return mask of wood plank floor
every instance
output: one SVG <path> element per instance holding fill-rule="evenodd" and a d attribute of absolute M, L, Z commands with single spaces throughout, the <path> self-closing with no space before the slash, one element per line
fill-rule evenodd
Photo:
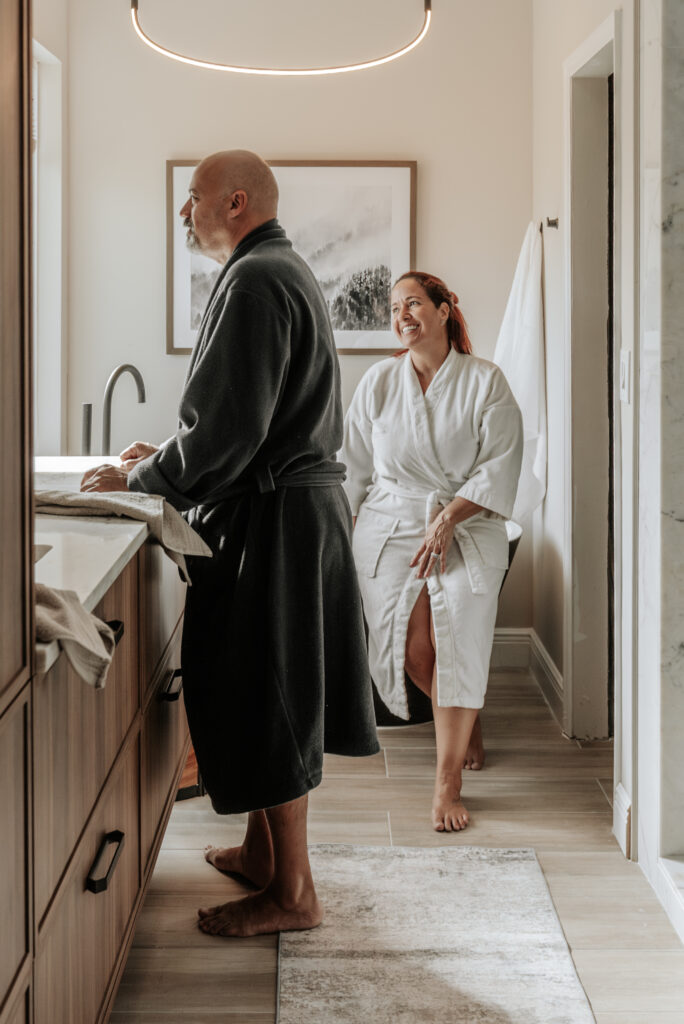
<path fill-rule="evenodd" d="M 467 773 L 464 794 L 474 822 L 464 833 L 438 835 L 430 829 L 429 811 L 435 756 L 433 724 L 380 730 L 382 753 L 367 759 L 327 757 L 324 783 L 311 794 L 310 842 L 350 842 L 365 845 L 535 847 L 581 980 L 591 1002 L 598 1024 L 684 1024 L 684 949 L 638 867 L 624 860 L 611 833 L 612 744 L 604 742 L 582 744 L 563 738 L 534 681 L 523 672 L 493 673 L 482 723 L 489 757 L 484 772 Z M 237 845 L 244 831 L 244 816 L 218 817 L 205 797 L 176 803 L 141 916 L 111 1021 L 120 1024 L 273 1024 L 276 992 L 276 938 L 272 936 L 241 940 L 211 938 L 196 929 L 196 907 L 225 901 L 243 893 L 238 884 L 218 874 L 202 859 L 204 845 Z"/>

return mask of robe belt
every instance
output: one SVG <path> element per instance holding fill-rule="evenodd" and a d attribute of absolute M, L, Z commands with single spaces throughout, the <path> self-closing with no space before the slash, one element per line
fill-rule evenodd
<path fill-rule="evenodd" d="M 343 463 L 330 463 L 320 467 L 315 467 L 297 472 L 274 475 L 268 466 L 260 468 L 247 480 L 227 486 L 213 499 L 212 504 L 218 504 L 222 501 L 246 494 L 266 494 L 282 488 L 291 487 L 322 487 L 340 485 L 345 478 L 346 468 Z"/>
<path fill-rule="evenodd" d="M 489 589 L 484 571 L 485 564 L 481 554 L 467 526 L 458 523 L 453 529 L 454 537 L 460 549 L 466 569 L 472 593 L 478 595 L 487 594 Z M 389 483 L 383 479 L 375 481 L 378 487 L 392 494 L 410 500 L 425 502 L 425 528 L 427 529 L 440 509 L 444 508 L 453 500 L 454 494 L 441 490 L 435 490 L 427 494 L 412 493 Z"/>

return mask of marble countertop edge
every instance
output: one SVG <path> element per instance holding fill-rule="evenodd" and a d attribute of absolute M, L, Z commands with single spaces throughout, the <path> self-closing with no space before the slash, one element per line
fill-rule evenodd
<path fill-rule="evenodd" d="M 144 543 L 149 533 L 146 523 L 115 517 L 81 517 L 46 515 L 42 514 L 35 517 L 35 541 L 50 544 L 51 549 L 34 567 L 36 582 L 58 589 L 75 591 L 87 611 L 92 612 L 111 586 Z M 35 646 L 35 672 L 42 675 L 52 667 L 61 653 L 60 645 L 55 641 L 49 643 L 37 642 Z"/>

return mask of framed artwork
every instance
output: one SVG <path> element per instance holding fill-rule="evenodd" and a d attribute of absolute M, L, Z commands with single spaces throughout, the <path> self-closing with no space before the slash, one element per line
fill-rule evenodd
<path fill-rule="evenodd" d="M 280 193 L 278 218 L 297 252 L 307 261 L 319 283 L 329 308 L 337 349 L 340 354 L 384 354 L 398 349 L 390 330 L 389 296 L 392 281 L 414 265 L 415 251 L 416 161 L 268 161 L 277 179 Z M 221 267 L 205 256 L 190 253 L 185 246 L 185 231 L 178 213 L 187 199 L 190 180 L 197 160 L 167 161 L 167 353 L 184 354 L 192 352 L 203 310 Z"/>

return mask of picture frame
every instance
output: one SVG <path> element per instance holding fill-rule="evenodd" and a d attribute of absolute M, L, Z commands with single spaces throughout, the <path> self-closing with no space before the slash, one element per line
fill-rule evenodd
<path fill-rule="evenodd" d="M 329 307 L 338 354 L 377 355 L 393 353 L 398 347 L 389 326 L 389 293 L 392 280 L 414 267 L 417 161 L 269 160 L 280 189 L 279 220 L 292 242 L 316 275 Z M 167 160 L 166 167 L 167 235 L 167 354 L 191 354 L 203 310 L 220 267 L 205 256 L 190 253 L 185 246 L 185 233 L 179 213 L 187 198 L 190 179 L 199 160 Z"/>

